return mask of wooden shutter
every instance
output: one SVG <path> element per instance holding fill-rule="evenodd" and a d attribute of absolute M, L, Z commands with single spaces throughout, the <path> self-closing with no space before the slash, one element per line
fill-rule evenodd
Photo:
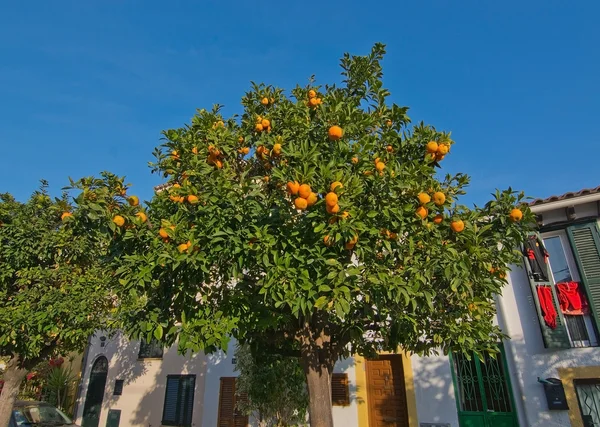
<path fill-rule="evenodd" d="M 596 323 L 596 327 L 600 327 L 600 235 L 597 223 L 594 222 L 585 224 L 571 226 L 567 228 L 568 235 L 571 243 L 580 275 L 582 281 L 588 297 L 591 311 Z"/>
<path fill-rule="evenodd" d="M 193 408 L 194 397 L 195 379 L 195 375 L 190 375 L 181 378 L 181 386 L 179 406 L 179 421 L 180 425 L 187 426 L 191 426 L 192 422 Z"/>
<path fill-rule="evenodd" d="M 222 377 L 221 379 L 219 399 L 218 418 L 218 427 L 246 427 L 248 424 L 248 417 L 242 414 L 236 409 L 236 389 L 235 385 L 236 379 L 235 377 Z M 244 395 L 237 398 L 238 399 L 245 399 Z"/>
<path fill-rule="evenodd" d="M 347 374 L 343 373 L 333 373 L 331 381 L 331 387 L 332 405 L 337 406 L 348 406 L 350 403 L 349 389 L 348 378 Z"/>
<path fill-rule="evenodd" d="M 165 425 L 177 425 L 177 417 L 178 403 L 180 382 L 180 378 L 177 376 L 168 376 L 165 394 L 165 399 L 163 411 L 162 424 Z"/>
<path fill-rule="evenodd" d="M 571 348 L 570 342 L 562 313 L 557 302 L 558 301 L 552 277 L 549 270 L 546 275 L 549 281 L 536 281 L 533 276 L 531 268 L 527 257 L 524 257 L 524 264 L 527 275 L 529 281 L 533 299 L 545 347 L 548 348 Z M 543 316 L 537 292 L 537 286 L 549 286 L 552 293 L 553 302 L 557 315 L 556 321 L 557 325 L 555 329 L 550 328 L 545 322 Z M 545 269 L 548 269 L 547 264 Z"/>

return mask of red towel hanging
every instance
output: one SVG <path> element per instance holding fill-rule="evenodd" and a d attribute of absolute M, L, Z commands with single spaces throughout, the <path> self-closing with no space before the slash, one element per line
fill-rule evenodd
<path fill-rule="evenodd" d="M 540 305 L 545 322 L 550 328 L 555 329 L 557 326 L 557 313 L 553 303 L 552 290 L 550 286 L 537 286 L 537 292 Z"/>
<path fill-rule="evenodd" d="M 556 285 L 561 310 L 564 314 L 575 315 L 580 315 L 587 314 L 588 304 L 582 288 L 578 282 L 571 281 L 569 282 L 563 282 Z"/>

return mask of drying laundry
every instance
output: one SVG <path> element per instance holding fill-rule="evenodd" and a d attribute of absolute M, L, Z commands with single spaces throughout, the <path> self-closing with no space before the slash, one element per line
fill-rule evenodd
<path fill-rule="evenodd" d="M 582 315 L 587 314 L 588 308 L 588 303 L 582 288 L 578 282 L 571 281 L 557 284 L 556 286 L 560 307 L 563 314 L 574 315 Z"/>
<path fill-rule="evenodd" d="M 553 302 L 552 290 L 550 286 L 537 286 L 537 293 L 540 306 L 545 323 L 551 328 L 554 329 L 557 327 L 557 313 L 555 308 Z"/>
<path fill-rule="evenodd" d="M 534 280 L 538 282 L 547 282 L 549 277 L 548 272 L 548 259 L 549 255 L 542 242 L 537 235 L 529 235 L 524 245 L 524 253 L 529 263 Z"/>

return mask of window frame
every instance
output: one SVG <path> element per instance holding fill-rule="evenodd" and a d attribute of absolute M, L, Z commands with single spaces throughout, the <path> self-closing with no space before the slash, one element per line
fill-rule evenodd
<path fill-rule="evenodd" d="M 184 427 L 192 426 L 193 422 L 194 404 L 196 380 L 196 374 L 173 374 L 171 375 L 167 375 L 165 387 L 165 396 L 163 404 L 163 412 L 161 418 L 161 425 L 167 426 Z M 165 420 L 165 410 L 167 406 L 167 400 L 169 396 L 167 392 L 168 388 L 169 379 L 176 379 L 179 381 L 177 393 L 177 399 L 175 403 L 176 407 L 176 421 Z M 184 408 L 184 412 L 182 415 L 179 411 L 181 403 L 181 399 L 189 400 L 193 403 L 190 409 L 190 417 L 189 424 L 184 424 L 185 410 L 185 405 Z M 191 399 L 187 399 L 187 396 L 183 396 L 183 380 L 187 380 L 189 379 L 193 379 L 193 387 L 190 387 L 191 393 Z"/>
<path fill-rule="evenodd" d="M 347 373 L 333 373 L 331 380 L 331 392 L 332 406 L 338 406 L 345 407 L 350 405 L 350 398 L 349 379 Z M 334 390 L 338 391 L 342 386 L 344 390 L 344 396 L 334 396 Z M 339 384 L 334 384 L 334 382 L 339 382 Z"/>
<path fill-rule="evenodd" d="M 124 384 L 124 380 L 122 379 L 116 379 L 115 382 L 113 390 L 113 396 L 121 396 L 123 392 Z"/>
<path fill-rule="evenodd" d="M 546 239 L 558 237 L 561 244 L 568 268 L 571 275 L 571 280 L 577 282 L 583 287 L 583 283 L 580 274 L 578 265 L 575 259 L 574 251 L 566 229 L 559 229 L 540 233 L 540 237 L 546 247 Z M 571 323 L 566 320 L 567 315 L 561 312 L 564 319 L 564 323 L 571 347 L 572 348 L 590 348 L 599 346 L 599 340 L 592 316 L 590 314 L 582 315 L 589 340 L 576 340 L 572 339 L 572 333 L 569 327 Z M 552 269 L 552 256 L 549 259 L 549 274 L 555 289 L 557 284 Z M 587 290 L 583 288 L 583 292 L 588 300 Z"/>
<path fill-rule="evenodd" d="M 140 346 L 138 352 L 138 360 L 162 360 L 164 356 L 164 349 L 156 340 L 152 339 L 150 343 L 146 343 L 146 339 L 140 339 Z M 155 345 L 154 349 L 160 348 L 160 355 L 153 354 L 146 356 L 141 353 L 145 346 L 152 346 L 154 343 Z"/>

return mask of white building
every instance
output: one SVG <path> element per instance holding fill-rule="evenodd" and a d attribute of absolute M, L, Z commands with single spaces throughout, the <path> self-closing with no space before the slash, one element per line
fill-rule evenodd
<path fill-rule="evenodd" d="M 384 356 L 377 360 L 365 360 L 359 356 L 336 364 L 336 389 L 338 406 L 334 406 L 334 424 L 345 427 L 581 427 L 600 426 L 600 353 L 598 328 L 600 324 L 600 187 L 532 202 L 532 209 L 538 216 L 541 246 L 535 246 L 533 265 L 527 257 L 526 267 L 513 266 L 502 295 L 497 298 L 497 322 L 511 339 L 503 343 L 503 357 L 482 361 L 456 356 L 420 357 L 401 354 Z M 140 351 L 140 343 L 128 342 L 119 336 L 103 340 L 99 335 L 91 340 L 84 362 L 83 380 L 76 421 L 84 427 L 157 427 L 163 425 L 190 425 L 198 427 L 236 427 L 256 423 L 234 413 L 232 401 L 236 373 L 231 354 L 179 356 L 174 348 L 163 351 L 146 346 Z M 563 383 L 552 388 L 542 383 L 555 379 Z M 545 388 L 559 391 L 548 402 Z M 543 246 L 550 257 L 545 262 Z"/>

